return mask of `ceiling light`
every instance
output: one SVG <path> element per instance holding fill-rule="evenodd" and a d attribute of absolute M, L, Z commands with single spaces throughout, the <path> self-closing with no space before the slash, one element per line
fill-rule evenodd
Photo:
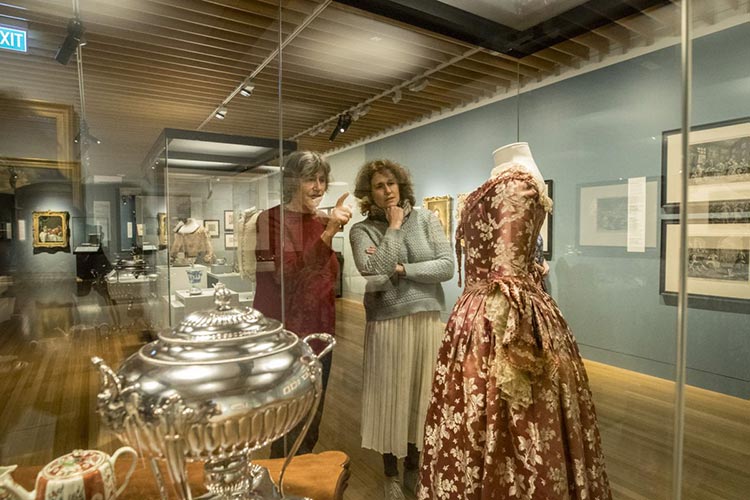
<path fill-rule="evenodd" d="M 226 115 L 228 111 L 227 107 L 223 106 L 222 106 L 216 110 L 215 115 L 216 118 L 221 120 L 225 119 Z"/>
<path fill-rule="evenodd" d="M 337 123 L 330 136 L 328 141 L 333 141 L 339 133 L 344 133 L 349 127 L 351 125 L 352 119 L 351 115 L 348 113 L 344 113 L 338 116 Z"/>
<path fill-rule="evenodd" d="M 75 53 L 81 41 L 84 31 L 84 27 L 81 21 L 76 18 L 72 18 L 67 25 L 67 34 L 62 44 L 59 48 L 55 56 L 55 60 L 61 64 L 67 65 L 73 53 Z"/>
<path fill-rule="evenodd" d="M 426 79 L 422 79 L 413 83 L 408 86 L 408 89 L 413 92 L 418 92 L 424 90 L 428 85 L 428 80 Z"/>
<path fill-rule="evenodd" d="M 394 91 L 392 97 L 392 101 L 395 105 L 396 104 L 401 101 L 402 95 L 401 91 L 402 90 L 398 89 Z"/>
<path fill-rule="evenodd" d="M 254 85 L 250 84 L 246 84 L 240 89 L 239 94 L 243 96 L 244 97 L 250 97 L 252 94 L 254 90 Z"/>

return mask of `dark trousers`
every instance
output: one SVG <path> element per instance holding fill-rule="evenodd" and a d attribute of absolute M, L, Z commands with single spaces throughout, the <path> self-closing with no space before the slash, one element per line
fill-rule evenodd
<path fill-rule="evenodd" d="M 302 442 L 296 454 L 299 455 L 311 453 L 319 437 L 319 428 L 322 418 L 324 404 L 327 385 L 330 374 L 333 354 L 331 353 L 320 359 L 322 366 L 322 392 L 319 404 L 309 429 Z M 291 450 L 291 448 L 302 431 L 308 416 L 285 436 L 275 441 L 271 445 L 271 451 L 270 458 L 281 458 L 286 456 L 287 450 Z M 284 442 L 286 438 L 286 450 Z"/>

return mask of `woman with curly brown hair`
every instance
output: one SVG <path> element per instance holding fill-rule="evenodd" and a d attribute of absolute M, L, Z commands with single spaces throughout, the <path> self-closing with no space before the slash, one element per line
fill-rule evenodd
<path fill-rule="evenodd" d="M 362 446 L 383 453 L 385 474 L 385 498 L 390 499 L 404 499 L 398 477 L 397 459 L 405 457 L 404 485 L 410 490 L 414 489 L 435 361 L 444 330 L 440 317 L 444 304 L 444 296 L 441 283 L 453 277 L 454 263 L 451 249 L 438 218 L 430 210 L 413 210 L 414 196 L 410 175 L 404 167 L 390 160 L 377 160 L 365 164 L 357 174 L 355 196 L 360 199 L 360 210 L 368 218 L 352 226 L 350 238 L 356 267 L 367 280 L 364 302 L 366 314 L 362 419 Z"/>

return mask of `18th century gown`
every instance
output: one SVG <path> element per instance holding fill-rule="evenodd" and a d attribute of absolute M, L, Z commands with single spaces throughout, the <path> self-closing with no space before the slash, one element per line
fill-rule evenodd
<path fill-rule="evenodd" d="M 544 291 L 534 261 L 535 243 L 546 213 L 553 205 L 538 182 L 519 165 L 497 167 L 491 178 L 466 198 L 459 215 L 456 237 L 460 277 L 461 253 L 465 253 L 466 286 L 451 314 L 439 354 L 427 418 L 418 499 L 458 499 L 611 500 L 588 379 L 574 339 L 554 300 Z"/>

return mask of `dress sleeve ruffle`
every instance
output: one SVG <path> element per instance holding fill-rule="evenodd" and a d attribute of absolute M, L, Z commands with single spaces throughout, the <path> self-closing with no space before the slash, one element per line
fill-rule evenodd
<path fill-rule="evenodd" d="M 526 282 L 528 278 L 504 277 L 493 282 L 493 290 L 488 294 L 485 304 L 485 319 L 490 322 L 495 340 L 495 356 L 490 365 L 490 374 L 494 376 L 502 397 L 513 406 L 528 407 L 532 402 L 532 383 L 542 375 L 550 352 L 549 346 L 543 345 L 537 330 L 547 326 L 540 316 L 544 304 L 538 304 L 531 297 L 538 297 L 538 291 L 534 292 L 528 288 L 537 286 Z"/>

